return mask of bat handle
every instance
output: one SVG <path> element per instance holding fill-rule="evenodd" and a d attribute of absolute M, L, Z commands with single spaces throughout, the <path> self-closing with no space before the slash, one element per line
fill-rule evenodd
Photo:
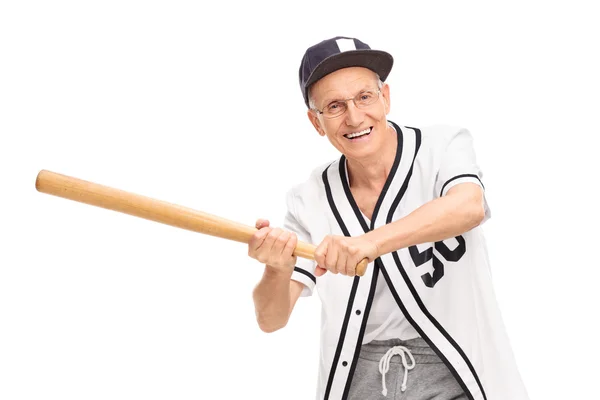
<path fill-rule="evenodd" d="M 314 255 L 316 248 L 314 245 L 300 241 L 297 242 L 296 248 L 293 255 L 307 259 L 314 260 Z M 359 262 L 356 268 L 356 276 L 363 276 L 365 273 L 369 262 L 367 258 L 366 258 Z"/>

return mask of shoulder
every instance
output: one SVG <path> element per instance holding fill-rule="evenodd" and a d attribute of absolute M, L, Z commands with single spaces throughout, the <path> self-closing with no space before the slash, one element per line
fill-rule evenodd
<path fill-rule="evenodd" d="M 404 134 L 416 132 L 420 136 L 421 146 L 423 148 L 428 148 L 432 150 L 440 149 L 444 149 L 452 140 L 458 136 L 463 137 L 471 137 L 470 132 L 465 128 L 461 126 L 446 124 L 430 124 L 432 125 L 420 126 L 399 125 Z"/>

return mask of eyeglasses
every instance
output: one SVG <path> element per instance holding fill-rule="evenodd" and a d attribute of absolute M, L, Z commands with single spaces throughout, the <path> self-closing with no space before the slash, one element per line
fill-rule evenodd
<path fill-rule="evenodd" d="M 318 113 L 322 114 L 324 118 L 333 118 L 338 117 L 345 113 L 348 107 L 347 102 L 352 100 L 355 106 L 360 109 L 366 108 L 374 103 L 378 100 L 380 93 L 380 89 L 375 90 L 367 90 L 361 92 L 352 98 L 337 100 L 330 103 L 321 110 L 314 108 L 312 109 Z"/>

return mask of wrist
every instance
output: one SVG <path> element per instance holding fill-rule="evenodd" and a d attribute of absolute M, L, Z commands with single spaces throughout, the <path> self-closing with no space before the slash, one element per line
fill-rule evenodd
<path fill-rule="evenodd" d="M 264 274 L 267 278 L 276 279 L 290 279 L 293 271 L 294 267 L 293 265 L 289 266 L 275 266 L 266 264 L 265 267 Z"/>
<path fill-rule="evenodd" d="M 372 247 L 375 254 L 374 255 L 373 260 L 385 254 L 382 250 L 384 247 L 384 242 L 381 236 L 377 230 L 373 230 L 363 235 L 364 239 L 369 243 L 370 243 Z"/>

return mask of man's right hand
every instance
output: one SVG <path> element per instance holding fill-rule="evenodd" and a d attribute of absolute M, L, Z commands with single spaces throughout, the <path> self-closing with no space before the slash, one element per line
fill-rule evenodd
<path fill-rule="evenodd" d="M 255 226 L 258 229 L 251 239 L 248 244 L 248 255 L 262 263 L 282 272 L 291 272 L 295 266 L 297 258 L 293 253 L 296 247 L 297 241 L 296 233 L 285 231 L 279 228 L 270 228 L 268 220 L 258 219 Z"/>

